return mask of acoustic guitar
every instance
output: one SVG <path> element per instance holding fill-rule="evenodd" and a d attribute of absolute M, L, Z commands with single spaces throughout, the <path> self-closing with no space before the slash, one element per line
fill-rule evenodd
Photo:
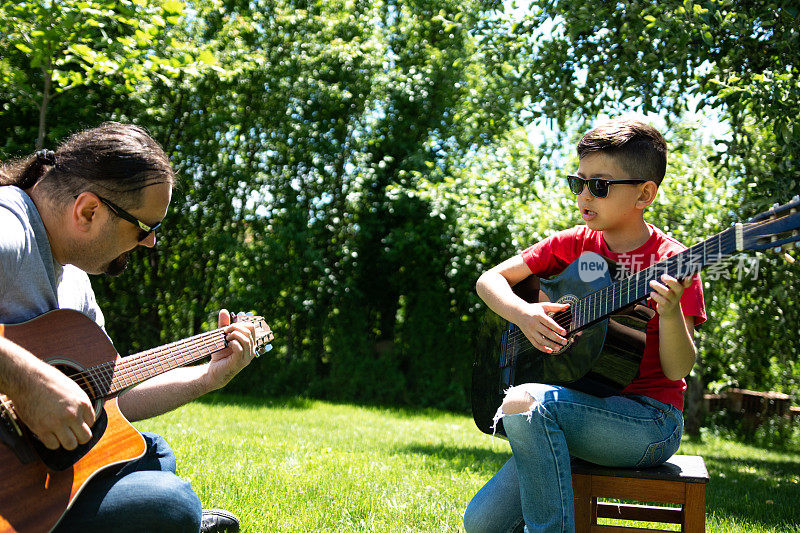
<path fill-rule="evenodd" d="M 92 400 L 97 418 L 92 428 L 92 440 L 72 451 L 47 449 L 16 416 L 13 403 L 0 393 L 0 533 L 37 533 L 51 531 L 59 522 L 88 481 L 101 470 L 120 466 L 143 455 L 145 451 L 145 440 L 124 417 L 118 408 L 116 396 L 126 389 L 165 372 L 201 360 L 226 347 L 224 328 L 218 329 L 120 359 L 107 336 L 93 321 L 81 313 L 73 310 L 55 310 L 18 325 L 0 325 L 0 335 L 23 347 L 44 361 L 55 366 L 75 381 Z M 240 316 L 236 320 L 254 323 L 257 351 L 268 347 L 274 335 L 262 317 Z"/>
<path fill-rule="evenodd" d="M 744 223 L 739 223 L 708 239 L 664 260 L 636 272 L 626 274 L 614 263 L 593 252 L 584 253 L 557 276 L 545 280 L 532 275 L 512 287 L 515 293 L 528 302 L 553 302 L 570 304 L 568 309 L 550 315 L 567 333 L 568 343 L 558 352 L 549 354 L 536 350 L 517 326 L 490 313 L 482 327 L 472 373 L 471 402 L 474 422 L 484 433 L 505 435 L 501 419 L 495 427 L 494 416 L 508 387 L 524 383 L 544 383 L 563 386 L 602 397 L 618 394 L 637 376 L 644 349 L 646 324 L 655 316 L 655 311 L 642 304 L 652 291 L 649 283 L 667 273 L 677 279 L 687 278 L 744 250 L 760 251 L 784 246 L 800 240 L 800 195 L 783 206 L 776 206 Z M 502 332 L 498 349 L 496 332 Z"/>

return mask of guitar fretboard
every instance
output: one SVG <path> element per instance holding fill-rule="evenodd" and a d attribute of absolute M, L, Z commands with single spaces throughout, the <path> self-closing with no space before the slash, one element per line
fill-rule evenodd
<path fill-rule="evenodd" d="M 112 397 L 127 388 L 168 371 L 202 359 L 226 347 L 225 336 L 221 328 L 166 345 L 93 367 L 70 377 L 82 385 L 90 397 L 97 399 Z"/>
<path fill-rule="evenodd" d="M 599 321 L 634 303 L 646 299 L 653 290 L 648 283 L 653 280 L 658 280 L 665 273 L 679 280 L 698 274 L 704 267 L 721 262 L 737 252 L 736 237 L 736 227 L 732 227 L 675 255 L 632 274 L 618 281 L 587 295 L 573 305 L 568 333 L 578 331 Z"/>

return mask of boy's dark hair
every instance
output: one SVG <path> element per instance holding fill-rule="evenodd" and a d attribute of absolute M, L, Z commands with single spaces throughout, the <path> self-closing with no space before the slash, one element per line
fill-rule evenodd
<path fill-rule="evenodd" d="M 627 119 L 614 119 L 601 124 L 588 132 L 582 137 L 577 146 L 577 150 L 579 159 L 596 152 L 602 152 L 613 156 L 621 167 L 634 179 L 638 178 L 651 180 L 660 185 L 665 175 L 667 160 L 667 145 L 662 135 L 654 128 L 639 121 Z"/>
<path fill-rule="evenodd" d="M 22 189 L 27 189 L 35 185 L 46 193 L 53 201 L 60 203 L 68 202 L 83 191 L 91 191 L 110 199 L 124 208 L 135 208 L 142 204 L 141 189 L 157 183 L 174 183 L 174 174 L 168 158 L 159 144 L 143 129 L 137 126 L 115 122 L 106 122 L 97 127 L 73 134 L 54 151 L 40 150 L 29 156 L 0 166 L 0 185 L 14 185 Z"/>

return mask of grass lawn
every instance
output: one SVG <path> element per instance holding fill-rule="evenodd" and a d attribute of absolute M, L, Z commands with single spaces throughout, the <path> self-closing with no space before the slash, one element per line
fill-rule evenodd
<path fill-rule="evenodd" d="M 507 442 L 480 434 L 469 417 L 439 411 L 372 408 L 301 399 L 272 401 L 224 395 L 215 395 L 160 417 L 135 424 L 141 430 L 164 434 L 178 457 L 179 475 L 189 479 L 206 507 L 224 507 L 239 514 L 246 532 L 462 532 L 461 515 L 471 497 L 511 455 Z M 800 531 L 800 453 L 778 452 L 711 437 L 698 441 L 685 440 L 679 453 L 703 455 L 712 477 L 707 494 L 707 532 L 777 532 Z"/>

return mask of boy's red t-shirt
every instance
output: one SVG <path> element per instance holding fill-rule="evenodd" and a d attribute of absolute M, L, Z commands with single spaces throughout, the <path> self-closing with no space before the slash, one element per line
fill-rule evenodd
<path fill-rule="evenodd" d="M 610 251 L 600 232 L 592 230 L 586 226 L 577 226 L 557 233 L 535 244 L 523 251 L 522 256 L 526 264 L 534 274 L 540 277 L 550 277 L 560 273 L 584 252 L 595 252 L 624 266 L 631 272 L 638 271 L 686 249 L 686 247 L 648 223 L 652 235 L 642 246 L 630 252 L 620 254 Z M 687 388 L 685 380 L 672 381 L 664 375 L 660 364 L 658 335 L 659 329 L 658 314 L 647 324 L 645 348 L 638 375 L 620 394 L 627 395 L 643 395 L 674 406 L 682 410 L 684 403 L 683 391 Z M 702 283 L 698 275 L 694 275 L 692 284 L 683 292 L 680 303 L 683 315 L 694 317 L 695 327 L 706 320 Z M 646 304 L 655 309 L 655 303 L 649 297 Z"/>

